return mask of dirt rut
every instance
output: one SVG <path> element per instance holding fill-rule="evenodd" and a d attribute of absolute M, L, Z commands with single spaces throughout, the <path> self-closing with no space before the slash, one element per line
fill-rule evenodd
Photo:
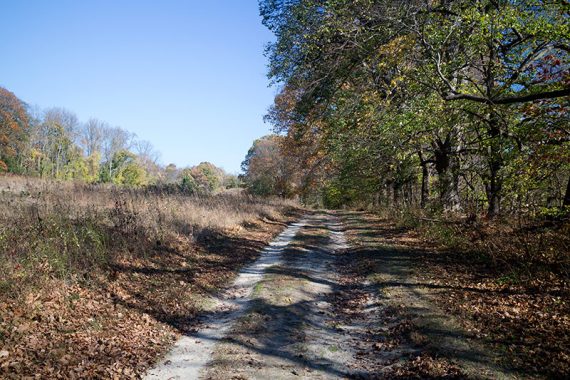
<path fill-rule="evenodd" d="M 215 344 L 222 339 L 231 327 L 234 321 L 240 317 L 247 309 L 249 305 L 249 299 L 256 283 L 260 281 L 268 268 L 279 263 L 285 249 L 305 223 L 304 220 L 291 225 L 266 247 L 258 259 L 254 263 L 242 270 L 232 285 L 214 301 L 213 311 L 204 317 L 201 324 L 203 327 L 195 333 L 186 335 L 179 339 L 169 353 L 161 361 L 159 365 L 152 369 L 146 374 L 145 379 L 197 379 L 201 370 L 211 358 Z"/>
<path fill-rule="evenodd" d="M 322 379 L 345 378 L 350 375 L 348 366 L 354 359 L 350 334 L 337 326 L 330 302 L 338 284 L 334 268 L 337 255 L 348 247 L 336 217 L 325 214 L 318 214 L 310 217 L 286 250 L 282 262 L 268 269 L 264 278 L 257 284 L 248 312 L 239 319 L 226 337 L 216 348 L 212 360 L 202 374 L 203 378 L 216 379 L 228 378 L 261 379 L 315 378 Z"/>

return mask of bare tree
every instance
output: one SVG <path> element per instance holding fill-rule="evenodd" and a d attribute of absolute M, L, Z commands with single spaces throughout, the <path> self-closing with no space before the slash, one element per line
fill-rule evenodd
<path fill-rule="evenodd" d="M 80 145 L 84 152 L 85 156 L 91 156 L 97 152 L 101 153 L 103 148 L 103 143 L 104 139 L 105 131 L 109 129 L 109 125 L 105 122 L 102 121 L 95 118 L 90 118 L 87 122 L 83 124 L 80 133 L 80 140 L 79 138 Z"/>
<path fill-rule="evenodd" d="M 157 164 L 160 158 L 160 154 L 154 147 L 150 141 L 144 140 L 136 140 L 133 144 L 134 153 L 137 155 L 142 162 L 147 162 Z"/>
<path fill-rule="evenodd" d="M 103 161 L 110 161 L 115 153 L 122 150 L 129 150 L 133 144 L 134 134 L 131 133 L 119 127 L 105 127 L 103 130 L 104 135 L 102 147 Z"/>
<path fill-rule="evenodd" d="M 133 149 L 137 156 L 137 160 L 138 162 L 152 178 L 157 179 L 162 176 L 162 170 L 159 164 L 160 154 L 149 141 L 145 140 L 136 140 L 133 144 Z"/>
<path fill-rule="evenodd" d="M 113 174 L 113 158 L 117 152 L 131 149 L 135 137 L 135 135 L 119 127 L 107 127 L 103 129 L 104 135 L 102 147 L 102 158 L 106 165 L 108 170 L 109 177 L 112 178 Z"/>

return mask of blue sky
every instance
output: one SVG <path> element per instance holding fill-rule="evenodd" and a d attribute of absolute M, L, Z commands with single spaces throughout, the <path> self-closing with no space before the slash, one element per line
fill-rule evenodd
<path fill-rule="evenodd" d="M 44 108 L 59 106 L 75 112 L 81 121 L 94 117 L 136 133 L 140 139 L 150 140 L 161 153 L 161 162 L 185 166 L 209 161 L 231 172 L 238 172 L 240 164 L 253 140 L 270 132 L 270 126 L 263 123 L 262 117 L 272 102 L 276 90 L 267 87 L 266 59 L 263 55 L 264 46 L 273 37 L 261 24 L 256 0 L 163 0 L 159 1 L 141 0 L 49 0 L 0 0 L 2 19 L 0 26 L 0 85 L 8 89 L 30 105 Z"/>

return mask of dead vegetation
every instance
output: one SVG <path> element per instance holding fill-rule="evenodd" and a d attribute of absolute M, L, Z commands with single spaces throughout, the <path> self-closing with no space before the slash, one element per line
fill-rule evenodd
<path fill-rule="evenodd" d="M 45 378 L 136 378 L 161 354 L 177 334 L 193 328 L 193 316 L 208 308 L 208 296 L 227 283 L 242 265 L 254 258 L 267 241 L 281 229 L 294 211 L 295 204 L 278 200 L 261 200 L 238 194 L 224 194 L 201 198 L 147 191 L 44 181 L 19 177 L 0 177 L 1 204 L 0 210 L 0 378 L 40 377 Z"/>
<path fill-rule="evenodd" d="M 452 221 L 426 220 L 410 224 L 408 220 L 397 219 L 392 221 L 369 214 L 358 215 L 364 227 L 359 236 L 365 247 L 374 243 L 398 247 L 414 272 L 412 289 L 426 289 L 435 302 L 444 310 L 456 316 L 471 339 L 492 348 L 500 358 L 502 364 L 524 378 L 563 378 L 570 372 L 570 305 L 568 301 L 570 294 L 570 224 L 563 220 L 537 220 L 519 224 L 515 221 Z M 384 281 L 375 272 L 382 273 L 382 268 L 374 269 L 374 252 L 369 252 L 360 266 L 373 280 Z"/>
<path fill-rule="evenodd" d="M 447 310 L 463 317 L 466 325 L 477 337 L 491 344 L 504 355 L 505 361 L 516 370 L 539 377 L 561 378 L 567 375 L 570 371 L 570 303 L 570 223 L 566 221 L 541 220 L 515 227 L 509 222 L 468 225 L 461 223 L 448 225 L 446 234 L 453 235 L 460 239 L 449 245 L 436 231 L 443 227 L 425 226 L 420 229 L 421 236 L 431 236 L 431 242 L 439 249 L 427 251 L 422 262 L 423 270 L 419 271 L 420 276 L 444 291 L 439 300 Z"/>

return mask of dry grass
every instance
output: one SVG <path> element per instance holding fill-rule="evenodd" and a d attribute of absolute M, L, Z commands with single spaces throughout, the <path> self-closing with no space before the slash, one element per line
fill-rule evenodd
<path fill-rule="evenodd" d="M 131 239 L 135 237 L 159 242 L 183 237 L 195 240 L 208 233 L 234 233 L 263 219 L 274 220 L 286 209 L 295 205 L 291 202 L 277 199 L 270 200 L 253 198 L 244 194 L 221 194 L 209 197 L 192 197 L 181 194 L 165 194 L 155 191 L 133 190 L 77 183 L 47 181 L 38 179 L 12 176 L 2 176 L 0 183 L 0 287 L 8 285 L 13 280 L 17 280 L 20 289 L 28 273 L 37 280 L 39 274 L 53 275 L 60 278 L 92 271 L 92 266 L 109 263 L 113 248 L 120 248 L 121 238 Z"/>
<path fill-rule="evenodd" d="M 81 183 L 57 182 L 31 178 L 11 176 L 1 176 L 0 183 L 2 220 L 11 220 L 15 217 L 21 217 L 22 213 L 31 212 L 40 217 L 63 212 L 71 218 L 78 218 L 95 213 L 98 218 L 115 207 L 119 201 L 135 214 L 142 227 L 158 230 L 168 228 L 182 220 L 187 224 L 199 229 L 213 229 L 220 230 L 234 228 L 262 217 L 273 218 L 277 209 L 297 206 L 294 202 L 281 199 L 257 199 L 238 192 L 228 192 L 209 197 L 203 197 L 172 194 L 134 189 L 126 189 L 103 185 L 88 185 Z"/>
<path fill-rule="evenodd" d="M 72 183 L 47 181 L 13 176 L 1 176 L 0 185 L 0 378 L 19 378 L 36 375 L 45 378 L 136 378 L 166 349 L 175 335 L 193 329 L 194 317 L 208 307 L 209 295 L 230 281 L 244 264 L 255 258 L 260 249 L 292 218 L 293 203 L 277 199 L 269 200 L 256 199 L 243 194 L 223 194 L 200 198 L 147 190 L 132 190 Z"/>

